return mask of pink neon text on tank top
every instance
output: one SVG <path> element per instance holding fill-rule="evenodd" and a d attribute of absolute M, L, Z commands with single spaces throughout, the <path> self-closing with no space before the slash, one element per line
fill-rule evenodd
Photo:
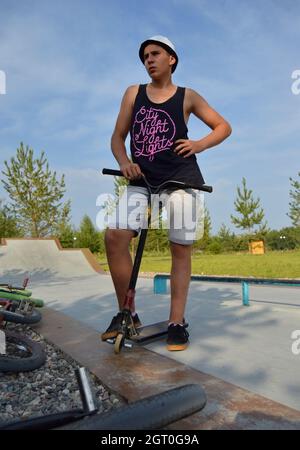
<path fill-rule="evenodd" d="M 143 105 L 136 114 L 132 130 L 132 138 L 134 146 L 136 150 L 134 154 L 137 157 L 145 156 L 149 158 L 149 161 L 153 161 L 155 154 L 162 151 L 166 151 L 170 149 L 174 142 L 173 141 L 176 131 L 175 123 L 167 112 L 163 110 L 150 107 L 151 108 L 147 108 Z"/>

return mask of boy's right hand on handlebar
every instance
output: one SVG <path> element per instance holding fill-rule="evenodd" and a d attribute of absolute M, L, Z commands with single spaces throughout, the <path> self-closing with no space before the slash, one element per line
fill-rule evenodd
<path fill-rule="evenodd" d="M 120 169 L 126 179 L 133 180 L 141 178 L 142 173 L 140 168 L 138 164 L 130 162 L 128 162 L 120 165 Z"/>

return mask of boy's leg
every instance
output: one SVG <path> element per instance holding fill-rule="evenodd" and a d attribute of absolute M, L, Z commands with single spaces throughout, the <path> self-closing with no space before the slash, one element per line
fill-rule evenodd
<path fill-rule="evenodd" d="M 128 186 L 120 195 L 116 209 L 110 218 L 109 223 L 109 227 L 106 231 L 105 236 L 105 241 L 106 253 L 111 276 L 113 281 L 118 301 L 119 309 L 119 313 L 113 317 L 111 323 L 105 332 L 101 336 L 102 341 L 116 337 L 120 329 L 122 321 L 122 311 L 131 276 L 133 265 L 129 249 L 129 245 L 132 238 L 136 235 L 143 224 L 145 213 L 147 210 L 147 195 L 145 195 L 146 188 L 132 186 Z M 135 313 L 135 305 L 133 300 L 131 307 L 130 306 L 135 327 L 141 326 L 140 318 Z"/>
<path fill-rule="evenodd" d="M 169 321 L 175 323 L 183 323 L 185 309 L 190 281 L 191 271 L 191 255 L 192 245 L 183 245 L 172 242 L 170 242 L 170 246 L 172 258 L 171 279 L 170 277 L 171 285 L 171 304 Z"/>
<path fill-rule="evenodd" d="M 183 326 L 184 314 L 186 304 L 191 272 L 191 245 L 184 245 L 171 242 L 170 244 L 172 256 L 171 283 L 171 296 L 170 323 L 168 328 L 167 347 L 168 351 L 181 351 L 187 348 L 189 341 L 189 334 Z"/>
<path fill-rule="evenodd" d="M 194 190 L 178 190 L 169 194 L 167 198 L 166 205 L 168 214 L 169 236 L 172 260 L 171 277 L 171 297 L 170 322 L 179 323 L 183 323 L 184 314 L 187 298 L 191 273 L 191 261 L 192 245 L 195 239 L 196 231 L 195 209 L 196 207 L 196 196 Z"/>
<path fill-rule="evenodd" d="M 122 315 L 120 311 L 123 309 L 123 305 L 128 288 L 132 269 L 132 262 L 129 250 L 129 244 L 135 232 L 129 230 L 111 229 L 107 229 L 105 235 L 105 241 L 107 258 L 119 305 L 119 313 L 113 317 L 111 322 L 107 329 L 101 335 L 101 339 L 105 341 L 116 337 L 120 329 L 122 321 Z M 136 327 L 142 326 L 137 314 L 132 318 Z M 133 301 L 130 312 L 135 313 L 135 306 Z"/>
<path fill-rule="evenodd" d="M 191 274 L 191 261 L 192 245 L 196 238 L 197 234 L 197 211 L 199 211 L 199 203 L 194 191 L 189 189 L 176 191 L 169 196 L 167 203 L 169 221 L 170 227 L 169 232 L 169 236 L 172 259 L 171 278 L 171 291 L 170 322 L 168 329 L 167 348 L 170 351 L 178 351 L 187 349 L 189 338 L 189 334 L 186 329 L 182 326 L 184 319 L 188 292 Z"/>
<path fill-rule="evenodd" d="M 117 297 L 120 311 L 123 307 L 123 305 L 127 291 L 133 266 L 129 248 L 130 241 L 134 237 L 135 233 L 131 230 L 113 229 L 107 229 L 105 235 L 105 241 L 106 253 L 111 275 L 114 285 Z M 136 309 L 133 303 L 132 312 Z"/>
<path fill-rule="evenodd" d="M 129 185 L 121 192 L 116 209 L 110 218 L 109 223 L 109 227 L 106 231 L 105 236 L 105 243 L 107 258 L 119 305 L 119 309 L 122 310 L 130 279 L 133 265 L 129 249 L 129 245 L 132 238 L 137 235 L 143 223 L 144 217 L 147 210 L 147 192 L 146 188 L 133 186 Z M 135 310 L 133 304 L 132 313 Z"/>

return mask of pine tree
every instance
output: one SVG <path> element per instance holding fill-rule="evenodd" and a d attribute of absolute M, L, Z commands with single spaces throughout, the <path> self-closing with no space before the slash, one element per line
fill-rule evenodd
<path fill-rule="evenodd" d="M 101 209 L 104 210 L 106 216 L 110 216 L 114 211 L 120 198 L 124 191 L 127 186 L 128 186 L 129 182 L 125 177 L 119 176 L 115 176 L 114 179 L 114 197 L 110 197 L 105 201 L 103 205 L 101 205 Z"/>
<path fill-rule="evenodd" d="M 222 240 L 227 240 L 231 239 L 234 234 L 233 234 L 227 226 L 223 223 L 222 224 L 219 230 L 218 235 Z"/>
<path fill-rule="evenodd" d="M 10 164 L 5 160 L 6 171 L 2 172 L 6 179 L 2 181 L 3 185 L 9 196 L 11 203 L 7 206 L 16 219 L 20 228 L 24 234 L 34 237 L 42 237 L 51 235 L 55 235 L 59 223 L 66 220 L 70 213 L 70 202 L 63 204 L 61 202 L 65 192 L 65 187 L 64 174 L 59 181 L 56 176 L 56 172 L 51 172 L 44 152 L 42 152 L 39 158 L 34 159 L 34 151 L 21 143 L 17 151 L 16 157 L 11 158 Z"/>
<path fill-rule="evenodd" d="M 100 235 L 94 226 L 89 216 L 85 215 L 82 220 L 78 231 L 76 234 L 76 239 L 75 246 L 82 248 L 89 248 L 93 253 L 99 251 L 100 247 Z"/>
<path fill-rule="evenodd" d="M 75 232 L 72 226 L 68 223 L 66 223 L 62 222 L 57 228 L 57 230 L 56 235 L 60 242 L 63 248 L 70 248 L 74 247 L 75 236 Z"/>
<path fill-rule="evenodd" d="M 293 190 L 290 190 L 289 194 L 291 199 L 291 202 L 289 202 L 290 209 L 290 213 L 286 215 L 290 218 L 294 227 L 300 227 L 300 181 L 294 180 L 290 177 L 289 179 L 291 183 Z M 300 176 L 300 171 L 298 174 L 299 178 Z"/>
<path fill-rule="evenodd" d="M 195 250 L 205 250 L 205 249 L 209 243 L 211 234 L 212 224 L 210 214 L 208 209 L 205 205 L 203 212 L 203 214 L 199 219 L 199 221 L 203 221 L 202 229 L 203 233 L 196 241 L 193 246 L 194 251 Z M 199 223 L 199 230 L 201 230 L 201 226 Z"/>
<path fill-rule="evenodd" d="M 243 176 L 242 183 L 242 189 L 239 187 L 237 187 L 237 198 L 234 203 L 235 209 L 240 215 L 240 217 L 235 217 L 231 214 L 231 220 L 233 224 L 237 227 L 247 231 L 248 234 L 254 234 L 254 225 L 259 225 L 259 231 L 262 235 L 266 230 L 267 226 L 266 222 L 262 224 L 264 217 L 264 212 L 260 205 L 260 199 L 258 198 L 255 200 L 253 196 L 253 192 L 251 189 L 247 189 L 246 184 L 246 180 Z"/>
<path fill-rule="evenodd" d="M 225 251 L 229 251 L 234 249 L 235 241 L 235 234 L 232 232 L 230 230 L 223 222 L 219 230 L 217 237 L 220 241 L 223 250 Z"/>
<path fill-rule="evenodd" d="M 124 177 L 123 177 L 118 176 L 114 177 L 114 192 L 117 198 L 118 197 L 123 193 L 125 186 L 126 188 L 129 184 L 129 180 Z"/>
<path fill-rule="evenodd" d="M 5 205 L 1 199 L 0 200 L 0 238 L 11 237 L 21 237 L 22 233 L 18 227 L 17 221 L 10 212 L 7 206 Z"/>

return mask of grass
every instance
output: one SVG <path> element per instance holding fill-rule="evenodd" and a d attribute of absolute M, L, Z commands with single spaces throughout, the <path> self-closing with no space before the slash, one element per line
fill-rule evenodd
<path fill-rule="evenodd" d="M 300 250 L 293 251 L 270 251 L 262 255 L 253 255 L 245 253 L 234 253 L 214 255 L 208 254 L 195 255 L 192 259 L 192 274 L 217 275 L 248 276 L 274 278 L 300 278 Z M 142 261 L 141 272 L 165 272 L 169 273 L 171 268 L 171 259 L 169 255 L 144 255 Z M 99 255 L 98 259 L 104 270 L 108 270 L 108 267 L 105 255 Z"/>

